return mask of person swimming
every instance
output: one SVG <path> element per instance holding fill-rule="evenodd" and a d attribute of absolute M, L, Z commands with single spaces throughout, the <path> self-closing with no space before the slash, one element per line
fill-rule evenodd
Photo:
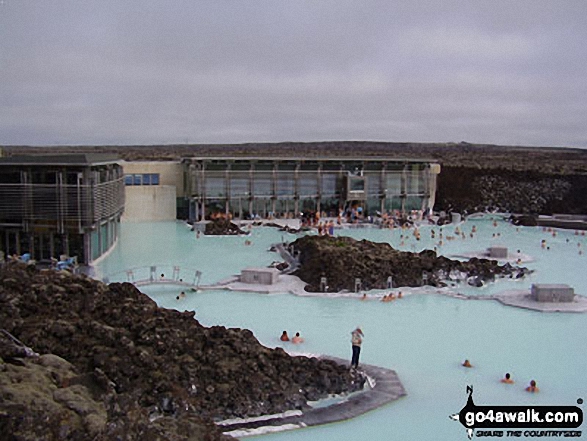
<path fill-rule="evenodd" d="M 292 339 L 292 343 L 297 344 L 305 342 L 303 341 L 305 340 L 301 337 L 299 332 L 298 331 Z"/>
<path fill-rule="evenodd" d="M 530 384 L 525 390 L 529 392 L 534 393 L 539 391 L 539 389 L 536 384 L 536 381 L 531 379 Z"/>
<path fill-rule="evenodd" d="M 468 359 L 464 359 L 466 360 L 462 363 L 462 366 L 469 368 L 472 368 L 473 367 Z"/>
<path fill-rule="evenodd" d="M 504 377 L 504 378 L 501 379 L 501 382 L 504 383 L 509 384 L 513 384 L 514 382 L 511 378 L 511 377 L 510 373 L 506 373 Z"/>
<path fill-rule="evenodd" d="M 284 330 L 281 336 L 280 335 L 280 340 L 286 342 L 286 341 L 290 341 L 289 337 L 287 333 L 288 332 Z"/>

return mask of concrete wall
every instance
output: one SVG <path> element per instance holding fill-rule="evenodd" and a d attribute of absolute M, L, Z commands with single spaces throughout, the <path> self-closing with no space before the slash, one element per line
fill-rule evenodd
<path fill-rule="evenodd" d="M 131 174 L 158 173 L 160 176 L 160 186 L 174 186 L 176 189 L 177 197 L 184 197 L 184 183 L 182 167 L 181 163 L 176 161 L 123 161 L 121 164 L 125 174 Z"/>
<path fill-rule="evenodd" d="M 531 287 L 531 294 L 532 298 L 539 302 L 572 302 L 574 299 L 574 289 L 568 285 L 562 284 L 533 284 Z"/>
<path fill-rule="evenodd" d="M 278 270 L 271 268 L 250 268 L 241 270 L 240 281 L 244 283 L 256 284 L 271 285 L 277 283 L 279 272 Z"/>
<path fill-rule="evenodd" d="M 495 259 L 504 259 L 508 257 L 508 247 L 494 246 L 493 247 L 489 247 L 487 250 L 488 257 Z"/>
<path fill-rule="evenodd" d="M 183 176 L 181 163 L 173 161 L 125 161 L 121 162 L 125 174 L 159 174 L 159 185 L 151 186 L 147 185 L 141 186 L 125 186 L 126 198 L 125 212 L 122 218 L 123 222 L 156 221 L 168 221 L 176 219 L 177 211 L 177 197 L 183 196 Z"/>
<path fill-rule="evenodd" d="M 126 200 L 125 211 L 121 221 L 125 222 L 154 221 L 168 221 L 176 219 L 176 190 L 175 186 L 126 186 Z"/>

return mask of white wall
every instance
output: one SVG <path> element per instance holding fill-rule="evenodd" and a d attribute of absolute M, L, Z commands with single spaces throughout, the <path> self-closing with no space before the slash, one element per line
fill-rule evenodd
<path fill-rule="evenodd" d="M 183 176 L 182 166 L 180 162 L 176 161 L 122 161 L 121 164 L 123 168 L 124 174 L 133 174 L 158 173 L 160 176 L 160 185 L 165 186 L 167 185 L 176 187 L 177 197 L 181 197 L 184 193 Z"/>
<path fill-rule="evenodd" d="M 121 220 L 125 222 L 154 221 L 167 221 L 176 219 L 176 186 L 158 185 L 160 186 L 126 186 L 126 202 L 124 215 Z"/>
<path fill-rule="evenodd" d="M 183 195 L 183 176 L 181 163 L 174 161 L 125 161 L 121 163 L 125 174 L 159 173 L 159 186 L 125 186 L 126 196 L 125 212 L 122 218 L 122 222 L 159 221 L 176 220 L 176 197 Z"/>

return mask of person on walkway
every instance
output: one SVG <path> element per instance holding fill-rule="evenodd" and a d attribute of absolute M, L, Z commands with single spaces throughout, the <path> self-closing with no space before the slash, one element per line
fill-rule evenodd
<path fill-rule="evenodd" d="M 352 353 L 351 368 L 358 369 L 360 350 L 361 350 L 362 338 L 364 335 L 360 327 L 358 327 L 351 333 Z"/>

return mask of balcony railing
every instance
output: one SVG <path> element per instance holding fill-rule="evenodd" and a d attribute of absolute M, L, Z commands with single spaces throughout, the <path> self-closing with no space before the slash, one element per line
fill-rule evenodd
<path fill-rule="evenodd" d="M 95 185 L 21 184 L 0 184 L 0 224 L 11 224 L 20 225 L 29 223 L 49 226 L 56 225 L 62 225 L 88 227 L 102 220 L 121 213 L 124 207 L 124 184 L 123 177 L 112 181 Z"/>

